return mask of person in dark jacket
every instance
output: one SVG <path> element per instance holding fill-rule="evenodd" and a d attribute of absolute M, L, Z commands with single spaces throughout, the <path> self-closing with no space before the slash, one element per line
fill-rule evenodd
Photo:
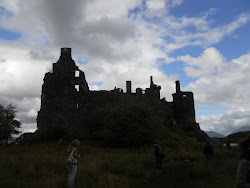
<path fill-rule="evenodd" d="M 59 143 L 58 141 L 60 147 L 61 145 L 62 147 L 63 142 L 63 138 L 59 138 Z"/>
<path fill-rule="evenodd" d="M 154 152 L 156 161 L 156 167 L 160 169 L 162 168 L 163 164 L 163 156 L 162 158 L 163 153 L 161 147 L 156 143 L 154 143 L 154 150 L 155 148 Z"/>
<path fill-rule="evenodd" d="M 67 150 L 67 155 L 69 160 L 67 160 L 68 164 L 66 165 L 68 165 L 69 173 L 68 184 L 68 188 L 73 188 L 75 178 L 77 170 L 77 164 L 80 157 L 80 155 L 78 155 L 78 151 L 77 150 L 80 145 L 80 144 L 79 140 L 75 140 L 77 139 L 73 140 Z"/>
<path fill-rule="evenodd" d="M 209 144 L 209 142 L 206 142 L 206 145 L 203 150 L 203 154 L 204 154 L 207 160 L 210 160 L 213 156 L 214 153 L 212 148 Z"/>
<path fill-rule="evenodd" d="M 240 143 L 241 152 L 240 159 L 237 170 L 237 188 L 250 188 L 250 137 L 249 137 L 241 142 Z"/>
<path fill-rule="evenodd" d="M 230 142 L 228 140 L 226 143 L 227 148 L 230 149 L 231 149 Z"/>

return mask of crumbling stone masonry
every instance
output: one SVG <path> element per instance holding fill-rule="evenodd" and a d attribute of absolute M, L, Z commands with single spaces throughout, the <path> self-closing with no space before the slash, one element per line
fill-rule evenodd
<path fill-rule="evenodd" d="M 69 138 L 82 138 L 88 135 L 87 120 L 91 114 L 96 113 L 98 109 L 108 104 L 114 104 L 124 99 L 140 101 L 150 106 L 154 116 L 155 121 L 159 124 L 168 126 L 183 125 L 193 125 L 199 129 L 199 125 L 196 123 L 195 116 L 195 112 L 193 94 L 192 92 L 184 92 L 180 90 L 180 82 L 176 80 L 176 93 L 173 94 L 173 102 L 167 102 L 164 98 L 160 100 L 160 91 L 161 87 L 153 83 L 153 76 L 150 77 L 150 87 L 145 89 L 139 88 L 136 89 L 136 93 L 132 93 L 131 87 L 132 87 L 131 81 L 126 81 L 126 93 L 120 87 L 110 91 L 90 91 L 83 71 L 79 70 L 71 56 L 71 48 L 61 48 L 61 55 L 57 63 L 53 63 L 53 71 L 45 74 L 44 83 L 42 87 L 41 104 L 41 108 L 37 116 L 38 133 L 42 135 L 45 134 L 61 134 L 65 135 Z"/>

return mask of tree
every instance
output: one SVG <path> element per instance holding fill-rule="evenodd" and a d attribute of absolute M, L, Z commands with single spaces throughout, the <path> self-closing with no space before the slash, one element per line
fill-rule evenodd
<path fill-rule="evenodd" d="M 13 134 L 17 134 L 21 132 L 17 129 L 21 127 L 21 123 L 17 120 L 16 119 L 16 113 L 17 113 L 15 105 L 9 104 L 6 108 L 0 104 L 0 143 L 3 144 L 7 144 L 8 140 L 11 136 Z"/>

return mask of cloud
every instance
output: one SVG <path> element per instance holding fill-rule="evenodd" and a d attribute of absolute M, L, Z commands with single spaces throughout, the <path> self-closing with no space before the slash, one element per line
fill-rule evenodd
<path fill-rule="evenodd" d="M 202 116 L 197 116 L 197 122 L 199 122 L 202 129 L 214 131 L 225 134 L 228 134 L 240 127 L 243 126 L 249 125 L 250 99 L 250 79 L 248 75 L 250 75 L 250 53 L 246 53 L 248 54 L 243 55 L 238 58 L 234 59 L 229 62 L 223 62 L 224 57 L 223 59 L 222 55 L 218 56 L 215 61 L 218 63 L 213 65 L 223 65 L 223 71 L 217 72 L 214 74 L 204 75 L 202 76 L 194 82 L 189 83 L 183 90 L 189 90 L 193 92 L 196 106 L 219 105 L 225 106 L 229 109 L 222 113 L 214 115 Z M 196 58 L 185 56 L 186 60 L 192 62 L 196 65 L 197 61 L 199 64 L 208 63 L 207 60 L 214 57 L 205 58 L 204 55 L 207 48 L 201 56 Z M 217 53 L 217 55 L 220 54 L 216 49 L 211 50 Z M 192 74 L 197 74 L 194 70 Z M 190 69 L 191 75 L 192 73 Z"/>
<path fill-rule="evenodd" d="M 57 61 L 61 47 L 72 47 L 72 55 L 76 61 L 83 56 L 89 60 L 84 64 L 77 64 L 85 73 L 88 83 L 104 83 L 91 85 L 90 89 L 102 89 L 107 90 L 112 89 L 116 86 L 125 89 L 125 80 L 131 80 L 133 89 L 140 87 L 144 88 L 149 87 L 149 77 L 154 75 L 154 82 L 162 87 L 161 96 L 166 97 L 168 101 L 172 101 L 171 95 L 174 91 L 174 81 L 179 78 L 174 75 L 166 76 L 160 69 L 158 59 L 166 59 L 167 64 L 179 60 L 185 62 L 185 70 L 189 76 L 198 77 L 197 81 L 189 84 L 183 89 L 194 91 L 195 100 L 197 105 L 218 104 L 228 104 L 232 106 L 249 101 L 249 80 L 245 75 L 249 75 L 249 53 L 227 63 L 222 55 L 217 49 L 210 47 L 224 38 L 233 36 L 235 31 L 249 22 L 250 14 L 242 14 L 230 22 L 216 25 L 216 21 L 209 17 L 216 11 L 211 9 L 196 17 L 189 17 L 185 16 L 179 17 L 171 15 L 169 10 L 182 4 L 184 0 L 150 0 L 146 1 L 140 0 L 136 1 L 132 0 L 77 0 L 73 1 L 63 0 L 43 0 L 39 1 L 27 0 L 14 0 L 10 1 L 2 0 L 0 4 L 5 10 L 5 15 L 0 15 L 0 27 L 8 30 L 17 32 L 21 34 L 21 38 L 16 41 L 0 41 L 0 87 L 0 103 L 7 104 L 12 102 L 18 105 L 19 114 L 18 118 L 23 122 L 24 130 L 35 129 L 35 112 L 39 110 L 41 90 L 44 73 L 50 70 L 53 62 Z M 198 46 L 206 50 L 198 57 L 185 56 L 172 57 L 170 53 L 187 46 Z M 232 89 L 232 84 L 239 84 L 239 89 Z M 6 11 L 12 14 L 6 17 Z"/>
<path fill-rule="evenodd" d="M 189 77 L 201 77 L 213 74 L 219 72 L 221 72 L 225 63 L 225 59 L 216 48 L 210 47 L 212 48 L 209 48 L 205 49 L 203 53 L 200 57 L 194 58 L 188 55 L 178 57 L 177 60 L 182 61 L 186 63 L 186 65 L 184 68 L 185 71 Z"/>
<path fill-rule="evenodd" d="M 146 4 L 148 8 L 149 9 L 161 9 L 165 8 L 165 4 L 164 0 L 148 0 L 147 2 L 146 0 Z"/>
<path fill-rule="evenodd" d="M 5 62 L 0 64 L 0 70 L 1 74 L 0 76 L 0 80 L 2 80 L 0 94 L 2 96 L 7 96 L 15 98 L 21 98 L 25 96 L 28 97 L 34 97 L 39 96 L 40 92 L 39 93 L 41 86 L 43 77 L 45 72 L 49 69 L 50 65 L 48 61 L 44 60 L 34 59 L 29 55 L 30 53 L 29 49 L 15 47 L 14 45 L 9 46 L 0 46 L 0 54 L 4 54 Z"/>
<path fill-rule="evenodd" d="M 168 6 L 172 7 L 176 7 L 182 4 L 183 2 L 183 0 L 167 0 L 167 2 Z"/>
<path fill-rule="evenodd" d="M 203 48 L 206 48 L 221 41 L 224 37 L 234 37 L 233 33 L 238 29 L 243 26 L 250 21 L 250 14 L 241 14 L 233 21 L 229 23 L 225 24 L 221 24 L 217 26 L 213 26 L 214 20 L 208 20 L 208 16 L 206 15 L 199 17 L 179 17 L 169 16 L 164 19 L 164 26 L 162 29 L 163 33 L 167 34 L 168 38 L 173 39 L 165 45 L 166 51 L 169 52 L 188 46 L 199 46 Z"/>
<path fill-rule="evenodd" d="M 5 8 L 5 10 L 11 10 L 11 12 L 15 14 L 19 11 L 19 7 L 18 4 L 19 0 L 11 0 L 13 1 L 5 0 L 1 0 L 0 5 L 1 6 Z"/>
<path fill-rule="evenodd" d="M 245 104 L 249 104 L 250 95 L 250 79 L 248 75 L 250 74 L 250 53 L 246 53 L 248 54 L 243 55 L 238 58 L 234 59 L 230 62 L 223 62 L 219 60 L 219 65 L 223 65 L 223 71 L 216 72 L 216 74 L 212 74 L 205 76 L 203 76 L 195 81 L 188 84 L 185 89 L 193 91 L 195 94 L 195 98 L 196 104 L 201 106 L 208 105 L 226 105 L 232 107 L 239 105 Z M 207 59 L 202 55 L 196 59 L 197 61 L 204 60 L 201 64 L 206 62 Z M 219 56 L 221 60 L 225 58 Z M 218 52 L 215 53 L 219 54 Z"/>
<path fill-rule="evenodd" d="M 40 59 L 36 56 L 32 55 L 31 51 L 23 46 L 19 46 L 16 44 L 5 43 L 5 45 L 0 47 L 0 53 L 6 62 L 0 63 L 0 81 L 1 79 L 0 86 L 1 87 L 0 94 L 0 104 L 6 106 L 11 103 L 16 106 L 18 112 L 17 117 L 22 123 L 22 130 L 28 130 L 27 125 L 30 124 L 34 125 L 36 122 L 37 111 L 39 110 L 40 106 L 40 102 L 41 88 L 43 80 L 44 75 L 51 67 L 51 63 L 45 60 L 47 55 L 44 55 L 45 59 Z M 36 53 L 41 54 L 46 52 L 36 50 Z M 33 130 L 37 127 L 33 127 L 32 130 Z M 48 52 L 47 50 L 47 54 L 51 54 Z"/>
<path fill-rule="evenodd" d="M 22 40 L 26 42 L 34 42 L 42 44 L 46 42 L 46 38 L 53 47 L 59 48 L 63 46 L 69 46 L 75 49 L 75 52 L 81 53 L 84 52 L 85 56 L 94 57 L 98 56 L 104 58 L 110 58 L 109 54 L 113 49 L 112 43 L 120 44 L 130 38 L 133 38 L 134 32 L 134 24 L 127 18 L 128 10 L 136 7 L 139 1 L 137 2 L 131 0 L 117 1 L 110 1 L 106 2 L 98 0 L 93 1 L 85 0 L 77 0 L 73 2 L 70 2 L 66 0 L 57 0 L 51 1 L 45 0 L 37 2 L 25 0 L 26 3 L 22 3 L 16 2 L 19 9 L 13 17 L 6 19 L 1 16 L 0 23 L 1 26 L 7 29 L 18 31 L 22 33 Z M 11 5 L 6 7 L 11 8 Z"/>
<path fill-rule="evenodd" d="M 206 130 L 218 132 L 222 134 L 226 135 L 230 134 L 236 130 L 240 127 L 245 126 L 249 126 L 250 119 L 249 115 L 250 113 L 250 109 L 248 108 L 244 108 L 240 107 L 242 108 L 231 109 L 233 110 L 228 110 L 223 113 L 214 115 L 204 116 L 199 116 L 197 119 L 197 120 L 200 124 L 201 129 Z"/>
<path fill-rule="evenodd" d="M 72 2 L 65 0 L 60 0 L 48 1 L 50 0 L 37 1 L 25 0 L 25 4 L 18 1 L 12 1 L 15 3 L 8 3 L 8 1 L 4 1 L 3 6 L 5 6 L 11 11 L 15 12 L 15 16 L 8 18 L 0 17 L 0 26 L 12 30 L 22 32 L 22 41 L 31 43 L 35 41 L 40 44 L 49 43 L 50 46 L 57 48 L 64 46 L 72 47 L 77 54 L 83 54 L 91 58 L 103 58 L 111 62 L 113 59 L 118 60 L 130 57 L 129 53 L 124 53 L 114 52 L 117 46 L 122 47 L 124 43 L 131 41 L 137 41 L 139 36 L 143 33 L 138 32 L 142 26 L 148 32 L 153 34 L 154 43 L 165 52 L 172 52 L 177 49 L 192 45 L 206 48 L 213 44 L 217 43 L 227 36 L 233 36 L 233 32 L 247 23 L 250 19 L 250 14 L 240 14 L 233 22 L 214 26 L 215 20 L 209 19 L 209 15 L 213 14 L 216 10 L 212 9 L 202 13 L 200 17 L 178 17 L 169 15 L 168 9 L 178 6 L 182 4 L 183 0 L 169 0 L 165 1 L 161 0 L 149 0 L 145 2 L 150 9 L 143 9 L 143 1 L 122 0 L 124 1 L 114 0 L 105 2 L 101 0 L 76 0 Z M 140 11 L 133 12 L 136 7 Z M 148 17 L 146 20 L 144 16 Z"/>

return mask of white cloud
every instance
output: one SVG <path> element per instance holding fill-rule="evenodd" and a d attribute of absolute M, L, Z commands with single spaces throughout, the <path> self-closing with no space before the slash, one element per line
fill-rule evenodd
<path fill-rule="evenodd" d="M 130 0 L 111 0 L 107 1 L 99 0 L 88 0 L 85 5 L 83 12 L 83 17 L 88 21 L 95 21 L 105 17 L 112 18 L 117 18 L 126 17 L 130 9 L 134 9 L 135 8 L 141 4 L 142 0 L 136 0 L 138 1 Z"/>
<path fill-rule="evenodd" d="M 240 127 L 245 126 L 249 126 L 250 118 L 249 113 L 250 115 L 250 109 L 248 108 L 244 108 L 240 107 L 242 108 L 237 108 L 225 111 L 224 113 L 213 115 L 205 116 L 201 116 L 197 117 L 197 120 L 200 124 L 200 126 L 202 130 L 219 132 L 220 133 L 226 135 L 230 134 L 236 130 Z"/>
<path fill-rule="evenodd" d="M 42 82 L 43 77 L 45 72 L 49 69 L 50 65 L 48 61 L 44 60 L 34 59 L 29 55 L 30 53 L 29 49 L 25 49 L 24 47 L 16 47 L 13 45 L 9 46 L 5 45 L 6 46 L 0 46 L 0 54 L 4 54 L 3 57 L 5 60 L 5 62 L 0 63 L 0 68 L 1 76 L 0 74 L 1 85 L 0 96 L 7 96 L 15 98 L 21 98 L 25 96 L 28 97 L 34 97 L 39 96 Z"/>
<path fill-rule="evenodd" d="M 7 104 L 11 102 L 18 105 L 19 115 L 26 130 L 35 128 L 35 113 L 40 107 L 40 101 L 41 87 L 44 74 L 51 68 L 53 62 L 57 61 L 61 47 L 71 47 L 73 57 L 77 58 L 83 56 L 88 57 L 88 63 L 78 66 L 85 72 L 87 81 L 91 83 L 104 82 L 101 86 L 97 84 L 91 86 L 91 89 L 112 89 L 116 86 L 125 89 L 125 80 L 131 80 L 133 89 L 137 87 L 145 88 L 149 86 L 149 76 L 154 75 L 154 82 L 162 87 L 161 96 L 171 101 L 171 95 L 174 91 L 174 81 L 178 78 L 174 75 L 167 76 L 159 69 L 158 58 L 166 59 L 167 63 L 174 62 L 178 58 L 169 56 L 169 52 L 189 46 L 198 46 L 202 48 L 207 48 L 200 57 L 180 56 L 179 60 L 186 62 L 186 71 L 189 76 L 201 77 L 195 82 L 191 83 L 184 89 L 193 91 L 197 105 L 218 104 L 228 104 L 232 106 L 249 101 L 249 79 L 244 75 L 249 75 L 249 53 L 227 63 L 220 52 L 211 46 L 226 37 L 235 36 L 235 31 L 250 21 L 250 14 L 241 14 L 231 22 L 218 25 L 213 24 L 217 21 L 208 17 L 216 11 L 211 9 L 197 17 L 178 17 L 170 15 L 170 9 L 181 5 L 183 0 L 153 0 L 146 1 L 147 8 L 143 7 L 144 0 L 112 0 L 108 1 L 98 0 L 77 0 L 73 1 L 63 0 L 43 0 L 39 1 L 27 0 L 0 0 L 0 5 L 13 12 L 14 16 L 0 16 L 0 27 L 20 32 L 22 38 L 14 42 L 0 41 L 0 83 L 1 87 L 0 94 L 0 103 Z M 238 84 L 237 89 L 232 89 L 233 84 Z M 243 123 L 238 120 L 238 124 Z"/>
<path fill-rule="evenodd" d="M 223 70 L 222 67 L 223 67 L 225 63 L 225 59 L 216 48 L 211 47 L 204 50 L 203 55 L 202 53 L 200 57 L 195 58 L 188 55 L 178 57 L 177 60 L 185 62 L 188 65 L 183 68 L 189 77 L 200 77 L 210 75 L 214 73 L 217 73 Z"/>
<path fill-rule="evenodd" d="M 207 15 L 199 17 L 182 17 L 180 18 L 172 16 L 167 16 L 164 20 L 164 27 L 161 28 L 162 34 L 165 33 L 168 38 L 173 39 L 165 45 L 166 51 L 169 52 L 188 46 L 199 46 L 203 48 L 206 48 L 221 41 L 224 37 L 234 37 L 233 33 L 238 29 L 243 26 L 250 21 L 250 14 L 241 14 L 233 21 L 229 23 L 225 24 L 221 24 L 217 26 L 213 26 L 213 20 L 209 20 Z"/>
<path fill-rule="evenodd" d="M 147 7 L 150 9 L 161 9 L 165 8 L 165 1 L 163 0 L 148 0 L 147 2 L 146 0 Z"/>
<path fill-rule="evenodd" d="M 250 79 L 248 75 L 250 75 L 250 52 L 236 59 L 234 59 L 230 62 L 224 62 L 223 71 L 217 72 L 217 73 L 201 77 L 197 81 L 189 83 L 186 87 L 186 90 L 190 90 L 195 93 L 194 97 L 197 105 L 226 105 L 232 107 L 238 106 L 244 104 L 249 104 L 250 95 Z M 202 56 L 197 58 L 197 59 L 201 59 Z"/>
<path fill-rule="evenodd" d="M 239 127 L 249 125 L 250 119 L 249 113 L 250 113 L 249 105 L 250 107 L 250 77 L 249 79 L 250 71 L 250 53 L 246 53 L 248 54 L 243 55 L 236 59 L 234 59 L 230 62 L 223 62 L 223 71 L 208 75 L 209 76 L 203 76 L 196 81 L 188 84 L 183 90 L 189 90 L 193 92 L 196 106 L 219 105 L 223 105 L 230 109 L 220 114 L 204 116 L 197 117 L 197 122 L 199 122 L 202 129 L 214 131 L 225 134 L 228 134 L 234 131 Z M 206 63 L 202 54 L 199 58 L 193 58 L 198 61 L 199 60 L 204 60 Z M 225 59 L 222 56 L 221 59 Z"/>
<path fill-rule="evenodd" d="M 0 47 L 0 52 L 1 56 L 6 60 L 0 63 L 0 81 L 0 104 L 6 106 L 11 103 L 17 107 L 17 117 L 22 123 L 22 130 L 29 131 L 30 127 L 32 127 L 32 131 L 36 129 L 36 126 L 33 127 L 28 124 L 35 125 L 37 113 L 40 107 L 40 102 L 41 88 L 43 80 L 44 75 L 51 67 L 51 62 L 40 58 L 35 55 L 37 54 L 48 53 L 42 57 L 46 58 L 50 53 L 47 51 L 43 52 L 43 51 L 36 50 L 35 54 L 31 53 L 30 49 L 27 49 L 23 46 L 19 46 L 15 43 L 13 44 L 5 43 L 5 45 Z"/>
<path fill-rule="evenodd" d="M 172 7 L 176 7 L 182 4 L 183 2 L 183 0 L 167 0 L 167 2 L 168 6 Z"/>
<path fill-rule="evenodd" d="M 19 0 L 10 0 L 12 1 L 6 0 L 0 0 L 0 4 L 3 8 L 4 6 L 7 10 L 11 10 L 15 15 L 19 10 L 19 5 L 18 7 Z"/>

